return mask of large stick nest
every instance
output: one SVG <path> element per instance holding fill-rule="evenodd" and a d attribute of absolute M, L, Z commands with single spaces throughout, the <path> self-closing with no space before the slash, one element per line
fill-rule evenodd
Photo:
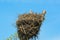
<path fill-rule="evenodd" d="M 44 20 L 44 17 L 45 13 L 44 12 L 41 14 L 35 14 L 31 12 L 32 13 L 20 15 L 17 21 L 16 22 L 17 27 L 18 31 L 18 35 L 20 39 L 23 38 L 23 40 L 25 40 L 26 36 L 28 39 L 33 37 L 34 35 L 36 38 L 36 34 L 37 35 L 40 28 L 43 20 Z"/>

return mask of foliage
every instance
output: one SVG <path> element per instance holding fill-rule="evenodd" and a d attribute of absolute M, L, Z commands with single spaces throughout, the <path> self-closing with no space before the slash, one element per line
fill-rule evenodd
<path fill-rule="evenodd" d="M 11 35 L 5 40 L 19 40 L 18 35 L 19 34 L 15 33 Z"/>

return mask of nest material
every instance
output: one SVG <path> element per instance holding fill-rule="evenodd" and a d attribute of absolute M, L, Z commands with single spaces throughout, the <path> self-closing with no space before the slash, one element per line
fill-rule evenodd
<path fill-rule="evenodd" d="M 35 13 L 32 14 L 28 13 L 30 14 L 26 14 L 20 15 L 16 23 L 18 31 L 18 35 L 20 39 L 21 40 L 28 40 L 34 36 L 36 37 L 36 35 L 37 35 L 40 28 L 43 20 L 44 20 L 44 15 L 42 14 L 33 14 Z"/>

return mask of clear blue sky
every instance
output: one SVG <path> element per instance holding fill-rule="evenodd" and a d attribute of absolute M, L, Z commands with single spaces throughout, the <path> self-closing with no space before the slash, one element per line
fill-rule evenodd
<path fill-rule="evenodd" d="M 39 12 L 38 13 L 40 12 L 41 13 L 43 9 L 44 11 L 44 8 L 47 12 L 46 16 L 44 17 L 46 18 L 41 27 L 41 30 L 39 36 L 37 40 L 60 40 L 60 0 L 0 0 L 0 40 L 4 40 L 12 34 L 14 34 L 16 31 L 15 22 L 19 14 L 26 13 L 24 12 L 29 12 L 30 8 L 31 9 L 35 12 Z"/>

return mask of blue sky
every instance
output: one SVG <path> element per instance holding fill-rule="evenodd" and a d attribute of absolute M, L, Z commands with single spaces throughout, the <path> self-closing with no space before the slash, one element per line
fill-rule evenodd
<path fill-rule="evenodd" d="M 38 39 L 36 40 L 60 40 L 60 0 L 0 0 L 0 40 L 4 40 L 12 34 L 14 34 L 16 32 L 16 28 L 15 25 L 16 27 L 15 23 L 19 14 L 23 14 L 24 13 L 29 12 L 30 8 L 31 9 L 35 12 L 39 12 L 38 13 L 40 12 L 41 14 L 42 10 L 46 10 L 47 11 L 44 22 L 43 23 L 41 27 L 40 34 L 38 35 Z"/>

